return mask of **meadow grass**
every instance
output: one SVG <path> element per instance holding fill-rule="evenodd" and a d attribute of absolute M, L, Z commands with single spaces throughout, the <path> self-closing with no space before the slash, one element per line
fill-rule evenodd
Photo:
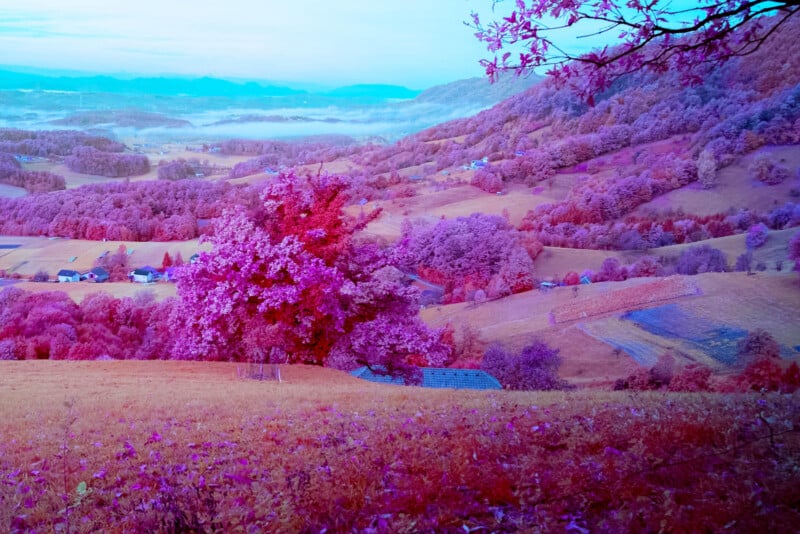
<path fill-rule="evenodd" d="M 329 369 L 283 366 L 281 383 L 238 379 L 235 364 L 191 362 L 80 362 L 22 361 L 0 363 L 0 530 L 15 532 L 295 532 L 529 531 L 580 529 L 611 531 L 746 531 L 758 528 L 786 532 L 800 524 L 800 397 L 774 394 L 726 395 L 579 391 L 542 393 L 435 390 L 372 384 Z"/>

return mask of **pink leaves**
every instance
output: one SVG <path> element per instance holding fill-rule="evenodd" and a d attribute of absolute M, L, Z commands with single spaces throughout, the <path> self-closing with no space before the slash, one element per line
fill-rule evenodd
<path fill-rule="evenodd" d="M 373 358 L 367 347 L 385 334 L 386 346 L 374 357 L 389 361 L 427 349 L 435 353 L 432 334 L 417 319 L 412 297 L 397 279 L 384 278 L 385 254 L 372 244 L 352 244 L 353 233 L 372 219 L 369 215 L 359 220 L 345 215 L 343 211 L 346 182 L 339 177 L 326 176 L 299 178 L 292 174 L 278 175 L 264 193 L 259 225 L 241 210 L 226 212 L 220 221 L 216 235 L 209 240 L 214 244 L 214 252 L 201 255 L 199 261 L 178 271 L 178 289 L 182 300 L 175 321 L 184 325 L 184 340 L 177 345 L 189 358 L 243 360 L 288 355 L 292 362 L 328 363 L 333 349 L 343 363 L 362 358 Z"/>
<path fill-rule="evenodd" d="M 697 83 L 705 72 L 706 63 L 718 64 L 732 57 L 749 53 L 771 36 L 772 26 L 783 22 L 790 14 L 781 13 L 772 20 L 762 17 L 755 18 L 752 10 L 741 2 L 730 0 L 675 11 L 667 0 L 644 3 L 638 0 L 630 0 L 624 3 L 612 0 L 537 0 L 532 2 L 518 1 L 514 11 L 485 26 L 474 14 L 472 22 L 478 40 L 484 42 L 494 59 L 480 61 L 493 81 L 499 72 L 508 71 L 519 73 L 541 66 L 548 67 L 547 73 L 559 86 L 567 84 L 581 96 L 587 98 L 609 87 L 613 81 L 623 76 L 643 70 L 665 72 L 670 69 L 680 70 L 684 83 Z M 593 35 L 603 35 L 621 29 L 617 36 L 620 45 L 600 61 L 592 60 L 567 51 L 571 35 L 563 31 L 568 27 L 585 28 Z M 759 6 L 759 14 L 772 15 L 787 7 L 781 1 L 766 7 Z M 510 63 L 510 58 L 519 55 L 520 62 Z M 568 70 L 562 67 L 570 63 L 576 67 Z M 551 24 L 546 18 L 557 19 Z M 693 15 L 693 21 L 686 20 Z"/>

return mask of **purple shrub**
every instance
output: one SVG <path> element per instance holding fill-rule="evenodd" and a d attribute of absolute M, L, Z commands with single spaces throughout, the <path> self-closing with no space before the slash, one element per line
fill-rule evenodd
<path fill-rule="evenodd" d="M 503 187 L 503 182 L 501 178 L 491 170 L 483 169 L 478 169 L 472 177 L 470 184 L 488 193 L 496 193 L 502 191 Z"/>
<path fill-rule="evenodd" d="M 763 223 L 759 223 L 750 227 L 746 236 L 746 245 L 748 249 L 754 249 L 763 246 L 767 241 L 769 230 Z"/>
<path fill-rule="evenodd" d="M 600 270 L 595 275 L 593 281 L 597 282 L 610 281 L 622 281 L 628 278 L 628 274 L 627 269 L 621 265 L 618 259 L 614 258 L 606 258 L 603 262 Z"/>
<path fill-rule="evenodd" d="M 663 276 L 665 273 L 664 267 L 658 259 L 652 256 L 644 256 L 636 262 L 628 266 L 628 276 L 632 278 L 643 277 L 650 277 Z"/>
<path fill-rule="evenodd" d="M 725 272 L 727 269 L 727 258 L 723 252 L 708 245 L 703 245 L 686 249 L 680 256 L 676 265 L 676 273 L 686 275 L 694 275 L 709 272 Z"/>
<path fill-rule="evenodd" d="M 32 281 L 37 282 L 45 282 L 49 281 L 50 276 L 47 272 L 43 270 L 40 270 L 36 272 L 32 278 Z"/>
<path fill-rule="evenodd" d="M 542 341 L 536 340 L 517 354 L 509 351 L 499 344 L 494 344 L 486 350 L 481 368 L 496 377 L 506 389 L 519 390 L 548 390 L 563 389 L 566 385 L 558 376 L 558 369 L 563 361 L 559 354 L 559 350 L 550 347 Z"/>
<path fill-rule="evenodd" d="M 751 272 L 753 259 L 753 255 L 751 251 L 746 252 L 738 256 L 735 265 L 734 270 L 738 272 Z"/>
<path fill-rule="evenodd" d="M 531 242 L 524 233 L 519 232 L 503 217 L 476 213 L 466 217 L 439 220 L 434 226 L 421 221 L 404 224 L 403 237 L 395 250 L 397 261 L 404 270 L 411 271 L 415 270 L 426 280 L 445 285 L 445 293 L 453 293 L 457 290 L 484 289 L 490 297 L 532 289 L 533 283 L 533 263 L 530 254 L 538 251 L 537 243 Z"/>
<path fill-rule="evenodd" d="M 800 272 L 800 232 L 798 232 L 790 239 L 788 249 L 789 247 L 788 258 L 790 260 L 795 261 L 795 270 Z"/>
<path fill-rule="evenodd" d="M 762 328 L 748 333 L 746 337 L 739 342 L 737 349 L 737 361 L 741 364 L 748 365 L 760 359 L 776 359 L 780 358 L 780 346 L 770 334 Z"/>
<path fill-rule="evenodd" d="M 787 167 L 775 163 L 767 154 L 759 154 L 753 161 L 748 169 L 751 175 L 751 177 L 768 185 L 776 185 L 781 183 L 789 177 L 789 171 Z"/>

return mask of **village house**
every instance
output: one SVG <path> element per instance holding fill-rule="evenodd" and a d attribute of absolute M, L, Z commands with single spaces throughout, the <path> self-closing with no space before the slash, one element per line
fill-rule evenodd
<path fill-rule="evenodd" d="M 136 269 L 129 274 L 129 276 L 132 282 L 141 283 L 150 283 L 158 280 L 160 276 L 157 270 L 148 266 Z"/>
<path fill-rule="evenodd" d="M 67 269 L 61 269 L 57 274 L 58 282 L 62 283 L 75 282 L 79 282 L 81 278 L 80 273 L 76 271 Z"/>
<path fill-rule="evenodd" d="M 100 283 L 109 281 L 109 274 L 107 270 L 101 267 L 95 267 L 88 272 L 81 274 L 81 280 L 85 280 L 91 282 Z"/>

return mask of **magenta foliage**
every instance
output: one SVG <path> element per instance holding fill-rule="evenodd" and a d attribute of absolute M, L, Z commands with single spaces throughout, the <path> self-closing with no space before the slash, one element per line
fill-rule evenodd
<path fill-rule="evenodd" d="M 61 190 L 65 189 L 65 181 L 63 177 L 46 171 L 29 171 L 23 170 L 20 164 L 15 157 L 10 154 L 0 153 L 0 183 L 22 188 L 31 193 L 37 193 Z"/>
<path fill-rule="evenodd" d="M 214 147 L 224 154 L 258 156 L 253 159 L 236 164 L 230 172 L 230 178 L 236 178 L 261 173 L 267 170 L 276 171 L 285 167 L 307 164 L 317 164 L 329 161 L 352 154 L 356 149 L 355 141 L 351 137 L 334 135 L 307 138 L 299 141 L 254 140 L 236 139 L 228 140 Z"/>
<path fill-rule="evenodd" d="M 480 169 L 475 172 L 470 184 L 488 193 L 495 193 L 503 191 L 503 179 L 495 173 L 492 169 Z"/>
<path fill-rule="evenodd" d="M 396 248 L 396 254 L 404 269 L 418 271 L 422 277 L 445 286 L 452 300 L 464 300 L 466 290 L 487 289 L 490 297 L 519 292 L 531 288 L 533 284 L 533 264 L 531 255 L 526 249 L 526 234 L 513 228 L 504 217 L 476 213 L 466 217 L 444 219 L 433 225 L 418 222 L 405 224 L 402 237 Z M 538 247 L 530 247 L 538 252 Z"/>
<path fill-rule="evenodd" d="M 353 242 L 352 236 L 361 224 L 341 212 L 345 182 L 335 177 L 299 178 L 291 174 L 278 176 L 263 194 L 264 210 L 254 221 L 241 210 L 227 212 L 217 226 L 211 253 L 202 253 L 198 261 L 179 270 L 178 287 L 182 302 L 173 320 L 185 333 L 176 347 L 176 357 L 198 359 L 251 360 L 271 346 L 291 361 L 351 368 L 359 364 L 382 366 L 392 371 L 407 369 L 407 358 L 418 354 L 428 364 L 441 364 L 448 353 L 435 332 L 430 332 L 416 316 L 415 293 L 401 284 L 401 274 L 387 265 L 385 253 L 373 244 Z"/>
<path fill-rule="evenodd" d="M 593 281 L 595 282 L 612 281 L 622 281 L 628 278 L 627 268 L 621 266 L 619 261 L 615 258 L 606 258 L 603 262 L 600 270 L 595 275 Z"/>
<path fill-rule="evenodd" d="M 121 359 L 163 359 L 169 356 L 173 333 L 169 331 L 167 317 L 174 301 L 155 302 L 152 295 L 144 293 L 132 298 L 116 299 L 103 292 L 89 294 L 79 306 L 64 292 L 31 293 L 9 286 L 0 292 L 0 359 L 95 359 L 103 357 Z"/>
<path fill-rule="evenodd" d="M 518 0 L 510 14 L 484 27 L 478 15 L 473 13 L 472 25 L 477 29 L 476 37 L 486 45 L 493 58 L 480 61 L 488 76 L 495 80 L 502 71 L 526 73 L 535 68 L 550 67 L 548 74 L 559 84 L 568 84 L 592 101 L 592 97 L 623 76 L 645 70 L 656 73 L 678 71 L 684 83 L 698 82 L 708 71 L 709 66 L 722 63 L 732 57 L 750 54 L 772 35 L 775 27 L 782 24 L 799 9 L 795 3 L 788 0 L 775 2 L 742 0 L 702 1 L 687 9 L 680 10 L 667 0 L 621 2 L 613 0 L 540 0 L 532 1 Z M 566 52 L 565 40 L 570 38 L 567 28 L 586 34 L 593 33 L 606 34 L 617 39 L 617 44 L 580 55 Z M 549 18 L 555 19 L 555 23 L 542 21 Z M 771 19 L 760 15 L 775 14 Z"/>
<path fill-rule="evenodd" d="M 197 181 L 149 181 L 145 182 L 93 184 L 36 197 L 0 198 L 0 212 L 5 215 L 0 221 L 0 234 L 13 235 L 45 235 L 97 240 L 167 241 L 190 239 L 199 236 L 198 220 L 218 217 L 225 207 L 238 204 L 252 206 L 257 200 L 257 191 L 249 187 Z"/>
<path fill-rule="evenodd" d="M 181 158 L 173 161 L 165 161 L 163 160 L 158 163 L 158 180 L 170 180 L 172 181 L 207 176 L 219 171 L 219 168 L 211 164 L 206 160 L 201 161 L 196 158 L 191 158 L 187 160 Z"/>

